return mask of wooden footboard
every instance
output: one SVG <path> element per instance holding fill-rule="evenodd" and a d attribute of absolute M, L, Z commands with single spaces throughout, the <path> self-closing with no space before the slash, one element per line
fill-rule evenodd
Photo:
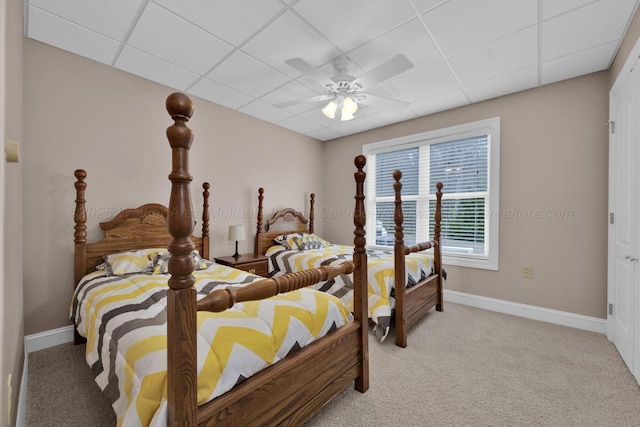
<path fill-rule="evenodd" d="M 193 217 L 189 187 L 191 179 L 188 168 L 188 156 L 193 136 L 186 123 L 194 112 L 191 101 L 185 94 L 175 93 L 167 98 L 167 109 L 175 123 L 166 130 L 172 150 L 173 169 L 169 177 L 172 183 L 169 211 L 169 230 L 173 238 L 168 248 L 172 255 L 169 263 L 168 318 L 168 425 L 174 427 L 206 426 L 299 425 L 347 385 L 355 380 L 355 388 L 363 393 L 369 387 L 367 307 L 367 257 L 365 249 L 364 170 L 365 160 L 363 156 L 356 157 L 356 205 L 354 213 L 354 251 L 353 262 L 346 262 L 335 268 L 323 268 L 281 276 L 276 279 L 266 279 L 242 288 L 216 291 L 196 304 L 191 255 L 193 247 L 190 238 L 193 228 Z M 354 272 L 354 321 L 342 327 L 248 379 L 225 394 L 198 408 L 197 404 L 196 349 L 196 309 L 221 311 L 240 301 L 266 297 L 308 285 L 345 272 Z"/>
<path fill-rule="evenodd" d="M 405 246 L 403 227 L 404 218 L 401 197 L 402 183 L 400 182 L 402 175 L 401 171 L 397 170 L 393 172 L 395 198 L 394 202 L 395 208 L 394 212 L 395 232 L 394 257 L 395 273 L 395 304 L 394 315 L 396 335 L 396 346 L 407 347 L 407 332 L 410 327 L 422 318 L 434 305 L 437 311 L 443 311 L 443 292 L 441 250 L 440 246 L 442 183 L 436 183 L 436 209 L 434 217 L 435 224 L 434 231 L 434 239 L 411 246 Z M 433 273 L 425 279 L 408 288 L 405 281 L 405 255 L 434 248 L 434 266 Z"/>

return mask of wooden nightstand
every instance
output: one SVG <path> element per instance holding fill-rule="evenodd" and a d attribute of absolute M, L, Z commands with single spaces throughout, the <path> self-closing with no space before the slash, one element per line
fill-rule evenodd
<path fill-rule="evenodd" d="M 219 257 L 213 258 L 216 263 L 228 266 L 246 271 L 250 273 L 262 276 L 267 277 L 268 273 L 268 257 L 263 255 L 256 256 L 253 254 L 243 254 L 238 258 L 234 258 L 233 256 Z"/>

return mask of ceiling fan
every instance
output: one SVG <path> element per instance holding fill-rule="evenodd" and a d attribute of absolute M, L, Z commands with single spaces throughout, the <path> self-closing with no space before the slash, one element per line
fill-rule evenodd
<path fill-rule="evenodd" d="M 294 58 L 286 60 L 287 64 L 319 84 L 326 93 L 322 95 L 279 103 L 274 105 L 280 108 L 309 103 L 324 103 L 329 101 L 322 111 L 324 115 L 331 119 L 339 117 L 341 121 L 351 120 L 359 105 L 368 105 L 391 109 L 400 109 L 406 107 L 408 103 L 363 92 L 387 80 L 412 68 L 414 64 L 403 55 L 399 54 L 359 77 L 348 74 L 352 61 L 345 54 L 334 59 L 333 64 L 335 75 L 331 77 L 326 76 L 301 58 Z"/>

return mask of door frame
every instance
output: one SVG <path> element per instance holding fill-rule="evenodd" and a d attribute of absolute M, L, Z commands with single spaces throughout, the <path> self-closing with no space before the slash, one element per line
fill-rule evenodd
<path fill-rule="evenodd" d="M 616 261 L 614 255 L 615 245 L 613 229 L 607 217 L 608 230 L 607 285 L 607 339 L 612 340 L 614 322 L 609 312 L 609 303 L 615 303 L 615 266 L 612 264 Z M 634 45 L 609 92 L 609 127 L 614 119 L 612 108 L 614 99 L 628 75 L 636 64 L 640 57 L 640 37 Z M 633 335 L 634 345 L 634 372 L 632 372 L 640 383 L 640 289 L 636 289 L 634 293 L 635 306 L 633 323 L 634 327 Z M 609 169 L 608 176 L 609 180 L 608 209 L 609 214 L 615 213 L 614 208 L 615 181 L 614 168 L 614 156 L 616 152 L 614 143 L 615 137 L 609 130 Z M 635 242 L 636 248 L 640 243 L 640 235 Z M 640 193 L 636 202 L 640 201 Z M 640 280 L 636 277 L 636 281 Z"/>

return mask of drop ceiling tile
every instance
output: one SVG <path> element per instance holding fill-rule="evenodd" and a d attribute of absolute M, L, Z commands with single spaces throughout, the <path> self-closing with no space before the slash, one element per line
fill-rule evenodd
<path fill-rule="evenodd" d="M 298 116 L 315 124 L 321 127 L 328 127 L 334 124 L 334 120 L 328 118 L 323 114 L 321 110 L 324 105 L 319 105 L 316 107 L 298 115 Z"/>
<path fill-rule="evenodd" d="M 547 84 L 606 69 L 609 67 L 609 62 L 616 50 L 617 46 L 617 41 L 585 50 L 542 63 L 542 84 Z"/>
<path fill-rule="evenodd" d="M 114 65 L 117 68 L 161 84 L 180 90 L 184 90 L 196 81 L 200 77 L 198 75 L 138 50 L 129 47 L 125 47 L 119 56 Z"/>
<path fill-rule="evenodd" d="M 383 111 L 368 115 L 366 117 L 367 122 L 372 124 L 376 127 L 380 127 L 412 119 L 418 117 L 415 113 L 409 109 L 405 109 L 400 111 Z"/>
<path fill-rule="evenodd" d="M 292 80 L 281 86 L 276 90 L 265 95 L 260 99 L 268 104 L 274 105 L 283 102 L 293 101 L 299 99 L 306 99 L 318 95 L 318 93 L 301 84 L 294 80 Z M 294 112 L 299 106 L 286 107 L 285 110 Z M 302 104 L 303 109 L 299 111 L 307 111 L 306 104 Z"/>
<path fill-rule="evenodd" d="M 282 4 L 276 0 L 247 0 L 239 1 L 217 0 L 156 0 L 154 1 L 208 32 L 233 45 L 237 46 L 244 42 L 259 29 L 284 10 Z"/>
<path fill-rule="evenodd" d="M 423 116 L 469 104 L 469 101 L 462 91 L 458 89 L 451 91 L 416 101 L 410 104 L 410 109 L 418 116 Z"/>
<path fill-rule="evenodd" d="M 297 132 L 305 134 L 320 129 L 322 127 L 298 116 L 294 116 L 287 119 L 281 121 L 276 124 L 281 126 Z"/>
<path fill-rule="evenodd" d="M 385 61 L 399 54 L 404 54 L 414 65 L 414 67 L 419 67 L 443 60 L 421 23 L 418 19 L 414 19 L 376 39 L 348 53 L 348 56 L 353 60 L 364 70 L 369 71 L 376 67 Z M 407 43 L 406 40 L 412 40 L 412 43 Z"/>
<path fill-rule="evenodd" d="M 544 22 L 542 30 L 542 61 L 547 61 L 562 56 L 617 40 L 622 36 L 622 32 L 630 18 L 630 14 L 635 5 L 636 0 L 602 0 L 576 10 L 572 12 Z"/>
<path fill-rule="evenodd" d="M 424 13 L 441 5 L 445 3 L 450 0 L 411 0 L 416 7 L 419 13 Z"/>
<path fill-rule="evenodd" d="M 417 69 L 410 70 L 404 74 L 385 83 L 385 88 L 397 99 L 407 102 L 411 102 L 456 89 L 459 85 L 444 62 L 440 62 L 435 64 Z"/>
<path fill-rule="evenodd" d="M 339 121 L 334 121 L 334 124 L 332 124 L 331 129 L 343 135 L 348 135 L 366 131 L 375 128 L 375 126 L 364 118 L 356 118 L 355 119 L 348 121 L 343 122 Z"/>
<path fill-rule="evenodd" d="M 188 70 L 201 74 L 205 73 L 232 51 L 233 47 L 163 8 L 149 2 L 128 41 L 129 45 L 164 60 L 175 64 Z"/>
<path fill-rule="evenodd" d="M 259 100 L 255 100 L 241 108 L 238 111 L 271 123 L 281 121 L 292 116 L 293 115 Z"/>
<path fill-rule="evenodd" d="M 244 93 L 257 98 L 288 82 L 289 78 L 281 73 L 267 66 L 243 52 L 237 50 L 221 64 L 211 71 L 207 76 L 210 79 Z"/>
<path fill-rule="evenodd" d="M 565 13 L 594 2 L 599 0 L 564 0 L 560 1 L 556 0 L 542 0 L 542 18 L 546 20 Z"/>
<path fill-rule="evenodd" d="M 468 85 L 492 78 L 534 65 L 538 64 L 538 33 L 536 27 L 529 28 L 449 58 L 449 62 L 462 85 Z"/>
<path fill-rule="evenodd" d="M 337 138 L 341 137 L 342 135 L 329 128 L 325 128 L 323 129 L 319 129 L 308 133 L 308 137 L 309 136 L 318 140 L 322 141 L 326 141 Z"/>
<path fill-rule="evenodd" d="M 471 0 L 452 0 L 428 12 L 423 15 L 425 22 L 435 38 L 435 42 L 440 46 L 446 56 L 450 56 L 480 45 L 497 39 L 537 23 L 537 0 L 488 0 L 483 1 Z"/>
<path fill-rule="evenodd" d="M 479 102 L 488 99 L 532 88 L 538 85 L 538 65 L 519 70 L 491 79 L 472 85 L 464 87 L 464 91 L 472 102 Z"/>
<path fill-rule="evenodd" d="M 414 17 L 414 13 L 407 1 L 370 0 L 326 0 L 322 1 L 312 0 L 301 0 L 293 6 L 293 9 L 315 28 L 332 41 L 334 45 L 346 52 L 364 44 Z"/>
<path fill-rule="evenodd" d="M 28 17 L 29 23 L 27 36 L 31 38 L 84 57 L 106 64 L 110 65 L 119 47 L 119 43 L 98 33 L 76 24 L 58 17 L 40 9 L 30 6 L 28 12 Z"/>
<path fill-rule="evenodd" d="M 107 36 L 122 41 L 132 23 L 143 0 L 114 0 L 106 2 L 99 0 L 30 0 L 28 5 L 37 7 L 60 17 Z"/>
<path fill-rule="evenodd" d="M 242 50 L 288 76 L 294 78 L 300 76 L 299 72 L 285 63 L 286 59 L 301 57 L 314 67 L 327 63 L 341 53 L 335 47 L 306 23 L 291 12 L 287 12 L 279 17 L 260 32 L 258 36 L 243 45 Z"/>
<path fill-rule="evenodd" d="M 191 87 L 188 89 L 188 93 L 232 109 L 236 109 L 251 102 L 253 98 L 247 95 L 205 78 L 203 78 Z"/>

